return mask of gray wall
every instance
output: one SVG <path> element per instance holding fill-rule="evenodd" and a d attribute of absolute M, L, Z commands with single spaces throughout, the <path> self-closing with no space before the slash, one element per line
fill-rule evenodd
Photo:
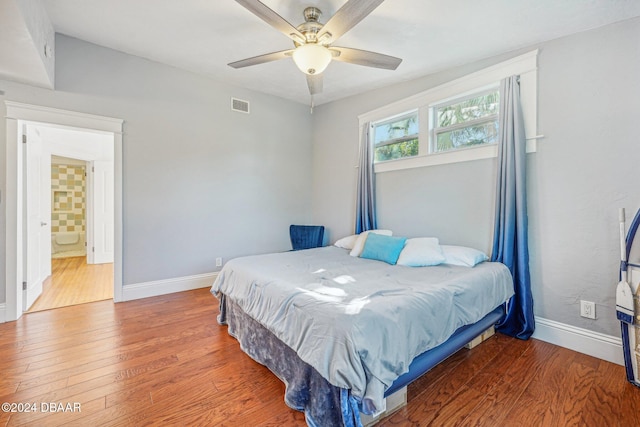
<path fill-rule="evenodd" d="M 317 107 L 314 113 L 313 144 L 314 165 L 313 198 L 314 221 L 330 227 L 333 240 L 353 232 L 358 135 L 358 115 L 533 49 L 539 47 L 538 102 L 538 131 L 546 137 L 538 142 L 538 152 L 528 155 L 528 171 L 531 271 L 536 316 L 612 335 L 619 335 L 619 325 L 615 318 L 615 285 L 618 279 L 619 252 L 617 215 L 619 207 L 625 207 L 631 217 L 640 206 L 640 189 L 637 178 L 640 153 L 636 123 L 640 114 L 640 18 L 588 31 L 469 65 Z M 461 243 L 489 251 L 493 225 L 495 159 L 377 174 L 377 202 L 380 228 L 390 228 L 399 236 L 439 236 L 444 243 Z M 579 317 L 579 299 L 596 302 L 597 320 L 590 320 Z"/>
<path fill-rule="evenodd" d="M 494 186 L 490 184 L 495 181 L 496 159 L 475 161 L 411 169 L 394 172 L 381 173 L 377 175 L 377 187 L 379 198 L 378 219 L 383 228 L 392 223 L 394 234 L 411 237 L 426 236 L 437 236 L 443 244 L 453 244 L 474 247 L 490 253 L 493 228 Z M 409 191 L 414 195 L 409 197 Z"/>
<path fill-rule="evenodd" d="M 56 49 L 56 90 L 52 91 L 0 80 L 0 108 L 4 117 L 4 99 L 124 119 L 123 151 L 124 209 L 124 285 L 197 274 L 215 271 L 215 257 L 227 259 L 242 255 L 286 250 L 290 249 L 288 224 L 309 222 L 311 218 L 311 142 L 308 134 L 312 120 L 307 106 L 225 84 L 198 75 L 67 37 L 58 35 Z M 252 102 L 250 115 L 230 111 L 231 96 Z M 0 119 L 0 164 L 5 165 L 5 121 Z M 4 281 L 5 229 L 0 231 L 0 270 Z M 0 205 L 0 220 L 4 227 L 5 207 L 4 196 Z M 4 165 L 0 180 L 3 197 L 6 191 Z M 0 287 L 0 302 L 5 299 L 4 283 Z"/>

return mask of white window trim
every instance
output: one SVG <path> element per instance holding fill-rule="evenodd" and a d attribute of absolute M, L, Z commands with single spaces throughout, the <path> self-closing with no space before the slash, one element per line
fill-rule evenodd
<path fill-rule="evenodd" d="M 440 103 L 431 105 L 429 109 L 429 146 L 429 153 L 431 154 L 455 151 L 462 149 L 460 148 L 454 148 L 453 150 L 437 151 L 437 136 L 439 133 L 448 132 L 454 129 L 459 129 L 481 124 L 498 121 L 499 113 L 495 113 L 491 115 L 483 117 L 479 119 L 474 119 L 459 123 L 453 126 L 437 127 L 434 125 L 437 120 L 437 110 L 443 106 L 448 106 L 454 103 L 458 103 L 484 95 L 499 91 L 499 85 L 483 90 L 479 90 L 469 95 L 457 97 L 452 100 L 448 100 Z"/>
<path fill-rule="evenodd" d="M 537 152 L 537 139 L 542 137 L 537 134 L 537 63 L 538 49 L 449 82 L 358 116 L 361 135 L 365 123 L 379 121 L 415 109 L 419 109 L 419 140 L 421 153 L 428 153 L 429 127 L 424 125 L 429 123 L 429 107 L 444 102 L 495 86 L 501 79 L 513 75 L 520 75 L 521 101 L 525 125 L 525 136 L 527 140 L 527 153 Z M 423 154 L 406 158 L 378 162 L 373 166 L 376 173 L 405 169 L 491 158 L 497 156 L 497 145 L 492 145 L 473 147 L 446 152 Z"/>
<path fill-rule="evenodd" d="M 418 123 L 420 123 L 420 110 L 416 109 L 411 109 L 413 110 L 403 112 L 376 122 L 370 122 L 371 130 L 373 136 L 372 147 L 374 154 L 375 159 L 375 150 L 380 146 L 375 143 L 375 127 L 381 124 L 392 122 L 406 116 L 407 117 L 411 116 L 416 113 L 418 119 Z M 422 152 L 422 134 L 419 127 L 417 134 L 411 134 L 404 138 L 410 139 L 414 139 L 414 135 L 418 138 L 419 148 L 419 152 Z M 382 145 L 382 146 L 396 143 L 395 141 Z M 393 161 L 391 160 L 386 160 L 381 162 Z M 362 126 L 360 128 L 362 131 Z"/>
<path fill-rule="evenodd" d="M 413 110 L 387 119 L 382 121 L 376 122 L 372 122 L 371 125 L 374 130 L 378 126 L 387 124 L 392 123 L 400 119 L 408 118 L 414 115 L 418 116 L 418 110 Z M 375 133 L 373 143 L 375 148 L 394 144 L 402 140 L 407 140 L 414 139 L 419 136 L 419 130 L 418 133 L 407 135 L 401 137 L 384 140 L 384 144 L 378 145 L 381 143 L 375 143 Z"/>

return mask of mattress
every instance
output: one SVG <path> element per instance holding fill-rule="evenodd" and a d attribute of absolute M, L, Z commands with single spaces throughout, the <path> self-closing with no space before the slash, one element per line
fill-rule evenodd
<path fill-rule="evenodd" d="M 399 376 L 407 372 L 411 361 L 418 355 L 444 342 L 459 327 L 476 322 L 513 295 L 511 274 L 503 264 L 486 262 L 472 268 L 447 265 L 420 268 L 390 265 L 383 262 L 352 257 L 347 250 L 335 247 L 236 258 L 228 262 L 219 274 L 211 290 L 219 299 L 228 298 L 293 350 L 306 363 L 313 367 L 332 385 L 347 390 L 360 402 L 367 414 L 384 408 L 384 392 Z"/>

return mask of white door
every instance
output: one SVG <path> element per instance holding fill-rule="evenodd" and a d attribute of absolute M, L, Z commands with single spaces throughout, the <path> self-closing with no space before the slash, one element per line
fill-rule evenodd
<path fill-rule="evenodd" d="M 27 125 L 24 130 L 26 141 L 24 145 L 26 194 L 25 199 L 25 225 L 26 229 L 24 250 L 25 254 L 24 260 L 25 266 L 24 276 L 26 285 L 23 284 L 23 310 L 27 311 L 42 292 L 43 282 L 51 273 L 51 155 L 45 149 L 39 133 L 35 127 Z"/>
<path fill-rule="evenodd" d="M 92 218 L 92 240 L 93 247 L 87 249 L 93 252 L 93 263 L 97 264 L 108 263 L 113 263 L 114 259 L 114 163 L 111 161 L 92 161 L 91 173 L 92 179 L 90 180 L 93 189 L 89 193 L 93 199 L 90 202 L 92 206 L 91 212 Z"/>

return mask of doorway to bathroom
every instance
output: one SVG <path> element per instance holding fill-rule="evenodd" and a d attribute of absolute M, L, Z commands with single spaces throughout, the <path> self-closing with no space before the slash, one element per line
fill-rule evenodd
<path fill-rule="evenodd" d="M 113 298 L 113 262 L 112 237 L 104 234 L 113 234 L 113 206 L 109 201 L 113 194 L 113 160 L 108 154 L 114 150 L 103 150 L 104 141 L 92 135 L 73 132 L 38 128 L 46 151 L 57 154 L 51 154 L 50 182 L 51 200 L 50 207 L 51 274 L 43 281 L 42 292 L 27 311 L 33 312 Z M 58 154 L 76 155 L 78 146 L 82 148 L 81 156 L 86 160 L 64 156 Z M 78 140 L 80 145 L 74 144 L 74 140 Z"/>
<path fill-rule="evenodd" d="M 45 127 L 80 131 L 87 135 L 102 135 L 107 143 L 107 150 L 113 157 L 113 186 L 111 195 L 104 199 L 113 201 L 114 222 L 110 224 L 110 233 L 105 226 L 102 235 L 109 238 L 96 243 L 96 253 L 100 250 L 111 250 L 113 258 L 113 301 L 118 302 L 123 300 L 123 201 L 122 182 L 123 173 L 122 152 L 123 138 L 122 134 L 124 121 L 122 119 L 5 100 L 6 147 L 5 154 L 6 178 L 6 193 L 2 194 L 2 201 L 5 206 L 4 228 L 6 243 L 4 254 L 5 304 L 0 306 L 0 321 L 11 321 L 19 319 L 41 293 L 43 281 L 51 274 L 51 237 L 50 226 L 51 202 L 38 204 L 43 209 L 33 209 L 32 204 L 40 200 L 30 188 L 49 188 L 39 183 L 27 169 L 29 164 L 50 169 L 50 162 L 28 162 L 27 158 L 38 153 L 38 134 L 32 141 L 28 134 L 29 125 L 41 125 Z M 60 153 L 48 153 L 74 158 L 85 159 L 80 155 L 67 155 Z M 100 170 L 101 161 L 95 160 L 96 171 Z M 40 195 L 51 197 L 50 191 L 41 191 Z"/>
<path fill-rule="evenodd" d="M 34 123 L 25 124 L 26 143 L 25 150 L 25 171 L 27 186 L 27 217 L 38 216 L 32 223 L 35 231 L 31 233 L 27 229 L 27 240 L 37 242 L 30 247 L 35 248 L 32 259 L 41 261 L 32 263 L 35 271 L 39 266 L 41 273 L 32 276 L 43 278 L 41 286 L 35 281 L 25 290 L 24 309 L 27 313 L 113 298 L 114 224 L 114 159 L 113 140 L 111 136 L 82 129 Z"/>

